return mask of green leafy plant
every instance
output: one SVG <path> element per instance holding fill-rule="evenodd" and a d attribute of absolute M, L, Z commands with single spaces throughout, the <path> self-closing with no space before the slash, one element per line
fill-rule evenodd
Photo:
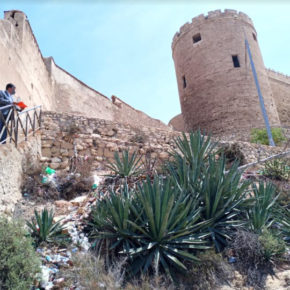
<path fill-rule="evenodd" d="M 236 267 L 240 273 L 244 275 L 247 284 L 254 287 L 254 289 L 264 289 L 265 276 L 268 274 L 273 274 L 273 264 L 268 261 L 265 256 L 263 246 L 259 239 L 261 235 L 252 231 L 238 230 L 234 236 L 233 240 L 230 244 L 230 250 L 236 258 Z"/>
<path fill-rule="evenodd" d="M 92 223 L 93 229 L 93 237 L 96 238 L 96 245 L 100 246 L 109 241 L 109 249 L 115 253 L 127 256 L 130 266 L 130 270 L 133 275 L 139 273 L 144 273 L 150 270 L 156 273 L 160 270 L 168 274 L 173 277 L 176 270 L 183 271 L 187 270 L 186 263 L 194 262 L 198 261 L 194 254 L 194 250 L 199 249 L 207 249 L 208 247 L 203 239 L 208 235 L 200 231 L 208 222 L 206 221 L 200 222 L 200 209 L 191 196 L 186 196 L 182 194 L 174 187 L 170 181 L 165 181 L 156 177 L 153 182 L 149 179 L 141 184 L 133 196 L 124 188 L 122 193 L 117 194 L 113 192 L 96 206 L 94 210 Z"/>
<path fill-rule="evenodd" d="M 35 210 L 34 213 L 35 214 L 31 221 L 25 221 L 29 229 L 31 236 L 34 240 L 36 245 L 38 245 L 44 242 L 51 243 L 64 243 L 69 241 L 68 235 L 63 233 L 64 228 L 61 224 L 61 221 L 53 222 L 54 214 L 52 210 L 50 212 L 45 208 L 40 213 Z"/>
<path fill-rule="evenodd" d="M 264 257 L 266 261 L 275 260 L 281 258 L 286 251 L 286 247 L 285 243 L 282 239 L 277 237 L 272 234 L 269 230 L 265 229 L 260 235 L 259 238 L 259 242 L 260 242 L 262 246 L 262 250 Z"/>
<path fill-rule="evenodd" d="M 138 157 L 137 152 L 133 152 L 130 157 L 128 149 L 121 152 L 121 159 L 120 157 L 118 153 L 119 152 L 115 152 L 114 157 L 114 162 L 111 162 L 106 166 L 114 172 L 114 174 L 120 177 L 128 177 L 135 176 L 139 175 L 142 171 L 141 169 L 142 165 L 140 161 L 142 156 Z"/>
<path fill-rule="evenodd" d="M 223 285 L 233 278 L 233 273 L 230 265 L 224 258 L 223 260 L 222 254 L 216 253 L 213 248 L 205 251 L 199 252 L 197 256 L 200 260 L 200 262 L 192 267 L 182 281 L 186 289 L 202 290 L 207 289 L 217 289 L 219 285 Z"/>
<path fill-rule="evenodd" d="M 275 159 L 265 163 L 265 165 L 261 173 L 265 176 L 273 179 L 280 180 L 289 180 L 290 176 L 290 167 L 287 161 L 288 160 L 279 159 Z"/>
<path fill-rule="evenodd" d="M 253 128 L 251 131 L 251 138 L 250 142 L 252 143 L 256 143 L 264 145 L 269 145 L 268 135 L 267 134 L 267 130 L 265 129 L 261 129 Z M 276 145 L 281 145 L 282 142 L 287 140 L 284 136 L 281 128 L 272 128 L 271 130 L 273 138 L 274 141 Z"/>
<path fill-rule="evenodd" d="M 262 181 L 260 181 L 258 186 L 255 184 L 252 185 L 253 193 L 254 197 L 252 206 L 248 207 L 247 216 L 248 220 L 250 229 L 256 232 L 261 232 L 264 228 L 269 229 L 275 221 L 275 210 L 274 206 L 279 195 L 276 195 L 276 189 L 274 185 L 270 183 L 266 183 L 266 184 Z"/>
<path fill-rule="evenodd" d="M 40 260 L 35 251 L 32 245 L 32 239 L 27 234 L 22 224 L 15 221 L 10 221 L 0 217 L 0 289 L 6 290 L 15 290 L 30 289 L 33 285 L 36 276 L 40 271 Z"/>

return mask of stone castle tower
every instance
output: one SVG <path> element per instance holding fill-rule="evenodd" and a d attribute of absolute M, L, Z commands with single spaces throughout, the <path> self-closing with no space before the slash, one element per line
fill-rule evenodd
<path fill-rule="evenodd" d="M 192 19 L 192 23 L 187 23 L 181 27 L 179 32 L 175 34 L 172 44 L 172 51 L 175 67 L 185 132 L 199 128 L 214 135 L 225 136 L 230 135 L 234 137 L 249 135 L 251 128 L 264 128 L 264 122 L 260 107 L 258 95 L 245 45 L 245 34 L 248 40 L 251 50 L 270 123 L 272 127 L 281 126 L 268 77 L 258 43 L 257 33 L 251 20 L 246 14 L 232 10 L 218 11 L 209 12 L 207 16 L 201 15 Z"/>

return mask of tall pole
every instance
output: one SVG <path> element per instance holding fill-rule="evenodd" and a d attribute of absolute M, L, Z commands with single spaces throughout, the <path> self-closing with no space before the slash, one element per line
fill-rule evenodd
<path fill-rule="evenodd" d="M 259 98 L 260 105 L 262 113 L 266 127 L 267 132 L 270 146 L 275 146 L 274 140 L 273 139 L 270 125 L 267 113 L 265 107 L 264 100 L 261 91 L 254 63 L 252 57 L 251 51 L 250 48 L 245 32 L 244 31 L 245 37 L 245 43 L 249 57 L 253 74 L 257 90 Z"/>

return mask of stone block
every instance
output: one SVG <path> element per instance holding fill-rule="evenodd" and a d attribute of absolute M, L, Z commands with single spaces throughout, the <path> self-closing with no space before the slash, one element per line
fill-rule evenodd
<path fill-rule="evenodd" d="M 50 148 L 42 148 L 42 155 L 45 157 L 49 157 L 49 159 L 52 155 L 51 150 Z"/>

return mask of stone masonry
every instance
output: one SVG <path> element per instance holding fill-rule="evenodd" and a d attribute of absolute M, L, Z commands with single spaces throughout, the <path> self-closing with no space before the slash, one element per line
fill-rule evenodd
<path fill-rule="evenodd" d="M 168 159 L 172 150 L 175 146 L 174 139 L 182 134 L 176 131 L 163 130 L 156 128 L 141 127 L 137 129 L 132 128 L 131 126 L 100 119 L 87 118 L 68 114 L 61 114 L 53 112 L 44 112 L 43 117 L 42 144 L 42 160 L 46 166 L 48 165 L 55 169 L 68 169 L 71 158 L 74 156 L 74 143 L 78 156 L 88 156 L 93 159 L 95 169 L 103 169 L 104 165 L 113 160 L 114 153 L 127 149 L 131 152 L 136 151 L 144 156 L 148 154 L 160 161 Z M 263 158 L 281 152 L 283 148 L 257 145 L 245 142 L 225 141 L 220 141 L 218 146 L 231 146 L 235 145 L 244 157 L 244 162 L 254 162 L 259 158 Z"/>

